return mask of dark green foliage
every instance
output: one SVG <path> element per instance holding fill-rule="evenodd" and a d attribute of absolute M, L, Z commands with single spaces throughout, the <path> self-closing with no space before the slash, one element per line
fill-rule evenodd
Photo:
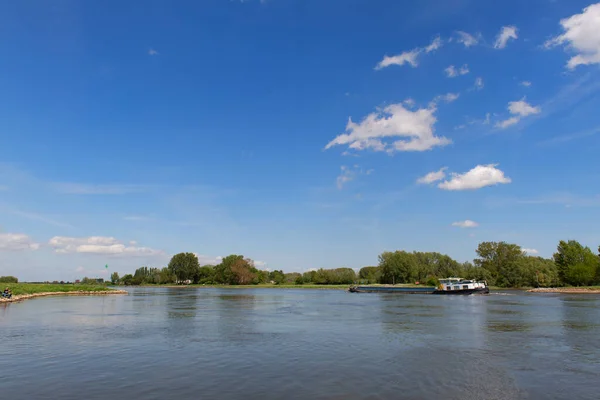
<path fill-rule="evenodd" d="M 399 283 L 409 283 L 414 281 L 418 274 L 418 269 L 419 267 L 417 258 L 415 254 L 404 251 L 397 251 L 393 252 L 384 252 L 379 257 L 379 265 L 381 269 L 381 279 L 382 283 L 390 283 L 394 284 Z"/>
<path fill-rule="evenodd" d="M 381 279 L 381 268 L 378 266 L 368 266 L 360 269 L 359 274 L 359 279 L 361 282 L 370 284 L 375 283 L 379 283 Z"/>
<path fill-rule="evenodd" d="M 198 259 L 196 255 L 188 252 L 189 253 L 180 253 L 173 256 L 169 263 L 168 267 L 171 272 L 176 278 L 178 282 L 183 282 L 188 280 L 193 281 L 197 275 L 200 267 Z"/>
<path fill-rule="evenodd" d="M 129 274 L 125 274 L 121 279 L 121 281 L 123 284 L 128 286 L 133 285 L 133 280 L 134 282 L 133 275 Z"/>
<path fill-rule="evenodd" d="M 119 275 L 117 272 L 113 272 L 111 275 L 111 283 L 114 285 L 118 285 L 120 280 Z"/>
<path fill-rule="evenodd" d="M 208 266 L 203 266 L 199 268 L 198 273 L 195 280 L 195 283 L 204 284 L 212 284 L 214 281 L 214 276 L 215 272 L 213 266 L 207 265 Z"/>
<path fill-rule="evenodd" d="M 13 276 L 1 276 L 0 279 L 0 283 L 18 283 L 18 278 L 17 278 Z"/>
<path fill-rule="evenodd" d="M 598 271 L 600 267 L 600 262 L 597 256 L 593 253 L 589 247 L 584 247 L 579 242 L 572 240 L 567 241 L 560 241 L 557 247 L 557 251 L 553 256 L 558 269 L 558 275 L 562 282 L 575 286 L 591 284 L 597 277 Z"/>
<path fill-rule="evenodd" d="M 476 266 L 488 270 L 490 275 L 489 283 L 493 285 L 508 287 L 519 287 L 524 285 L 522 267 L 525 254 L 519 245 L 502 242 L 481 242 L 476 251 L 479 258 L 474 260 Z"/>
<path fill-rule="evenodd" d="M 280 270 L 275 270 L 269 273 L 269 280 L 275 283 L 276 284 L 281 284 L 285 282 L 285 274 Z"/>
<path fill-rule="evenodd" d="M 302 274 L 295 272 L 291 272 L 293 273 L 286 273 L 284 283 L 287 284 L 296 284 L 298 278 L 302 279 Z"/>
<path fill-rule="evenodd" d="M 435 276 L 432 276 L 428 277 L 425 283 L 428 286 L 432 286 L 436 287 L 440 284 L 438 278 L 435 277 Z"/>

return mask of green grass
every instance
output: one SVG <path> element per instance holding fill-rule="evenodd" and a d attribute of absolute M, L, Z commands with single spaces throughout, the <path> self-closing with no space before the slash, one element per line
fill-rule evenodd
<path fill-rule="evenodd" d="M 0 291 L 4 291 L 4 288 L 9 287 L 12 291 L 13 295 L 22 295 L 49 292 L 64 292 L 87 291 L 91 292 L 113 290 L 102 285 L 60 284 L 40 284 L 18 283 L 14 284 L 2 283 L 0 287 Z"/>

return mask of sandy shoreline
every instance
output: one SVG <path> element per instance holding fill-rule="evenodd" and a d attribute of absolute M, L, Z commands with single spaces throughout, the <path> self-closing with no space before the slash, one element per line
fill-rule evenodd
<path fill-rule="evenodd" d="M 101 295 L 126 294 L 128 294 L 128 292 L 124 290 L 108 290 L 106 291 L 82 291 L 60 292 L 44 292 L 28 294 L 18 295 L 13 295 L 10 299 L 4 298 L 0 298 L 0 303 L 15 302 L 33 298 L 37 297 L 65 295 L 78 296 Z"/>
<path fill-rule="evenodd" d="M 600 294 L 600 288 L 583 288 L 572 287 L 568 288 L 538 288 L 527 290 L 527 292 L 542 293 L 554 293 L 577 294 Z"/>

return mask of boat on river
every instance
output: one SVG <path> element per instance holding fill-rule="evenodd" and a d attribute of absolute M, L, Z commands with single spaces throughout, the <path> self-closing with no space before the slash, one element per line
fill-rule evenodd
<path fill-rule="evenodd" d="M 445 279 L 441 279 L 439 285 L 431 294 L 450 295 L 460 295 L 483 294 L 489 294 L 489 288 L 487 282 L 485 281 L 468 280 L 461 278 L 449 278 Z"/>
<path fill-rule="evenodd" d="M 390 293 L 413 294 L 428 294 L 453 295 L 489 294 L 489 288 L 486 281 L 478 281 L 452 277 L 452 278 L 441 279 L 438 287 L 417 287 L 407 286 L 385 285 L 379 285 L 351 286 L 347 291 L 354 293 Z"/>

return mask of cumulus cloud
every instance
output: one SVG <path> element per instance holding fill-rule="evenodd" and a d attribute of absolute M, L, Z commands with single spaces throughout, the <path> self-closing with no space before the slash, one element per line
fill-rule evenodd
<path fill-rule="evenodd" d="M 500 32 L 497 36 L 494 44 L 494 48 L 499 49 L 504 49 L 510 39 L 516 40 L 518 37 L 517 33 L 518 29 L 514 26 L 503 26 Z"/>
<path fill-rule="evenodd" d="M 539 251 L 535 249 L 524 248 L 521 250 L 528 254 L 539 254 Z"/>
<path fill-rule="evenodd" d="M 401 104 L 393 104 L 366 116 L 360 123 L 356 123 L 350 118 L 347 124 L 345 133 L 339 135 L 326 145 L 325 149 L 340 145 L 347 145 L 349 149 L 358 150 L 370 149 L 376 151 L 424 151 L 440 146 L 444 146 L 452 142 L 448 139 L 434 134 L 434 126 L 437 120 L 434 114 L 436 110 L 434 107 L 422 108 L 412 111 L 407 109 Z M 386 138 L 397 138 L 399 137 L 408 138 L 390 143 L 382 142 Z"/>
<path fill-rule="evenodd" d="M 462 228 L 474 228 L 480 225 L 476 222 L 471 220 L 466 219 L 468 220 L 460 221 L 459 221 L 452 223 L 452 226 L 454 226 Z"/>
<path fill-rule="evenodd" d="M 81 253 L 126 256 L 151 256 L 165 254 L 161 251 L 146 247 L 138 247 L 134 245 L 126 245 L 113 237 L 104 237 L 96 236 L 79 238 L 55 236 L 47 243 L 54 248 L 55 252 L 64 254 L 71 253 Z"/>
<path fill-rule="evenodd" d="M 451 174 L 451 179 L 445 181 L 438 184 L 438 188 L 451 191 L 470 190 L 479 189 L 484 187 L 510 183 L 511 179 L 505 176 L 503 171 L 496 168 L 497 164 L 490 164 L 486 165 L 478 165 L 464 174 L 454 173 Z"/>
<path fill-rule="evenodd" d="M 583 12 L 561 20 L 560 23 L 564 31 L 564 33 L 546 42 L 544 47 L 548 48 L 560 45 L 566 45 L 567 48 L 577 54 L 570 58 L 567 64 L 567 68 L 573 69 L 581 65 L 597 64 L 600 63 L 600 3 L 596 3 L 584 8 Z"/>
<path fill-rule="evenodd" d="M 403 101 L 403 104 L 410 108 L 414 107 L 416 103 L 414 99 L 410 98 L 408 98 Z"/>
<path fill-rule="evenodd" d="M 541 107 L 537 106 L 533 106 L 526 102 L 525 97 L 522 100 L 509 102 L 507 108 L 513 116 L 505 120 L 497 122 L 495 127 L 504 128 L 514 125 L 519 122 L 523 118 L 532 115 L 537 114 L 541 112 Z"/>
<path fill-rule="evenodd" d="M 442 42 L 440 37 L 436 37 L 431 44 L 425 47 L 413 49 L 394 56 L 386 56 L 379 62 L 375 68 L 377 70 L 385 68 L 394 65 L 403 66 L 401 65 L 407 64 L 411 65 L 413 68 L 418 66 L 418 58 L 420 54 L 425 53 L 429 53 L 434 51 L 438 49 L 442 46 Z"/>
<path fill-rule="evenodd" d="M 479 35 L 476 37 L 466 32 L 462 31 L 457 31 L 457 42 L 461 43 L 467 48 L 478 44 L 479 40 Z"/>
<path fill-rule="evenodd" d="M 430 184 L 441 180 L 445 178 L 446 177 L 446 173 L 447 167 L 444 167 L 440 169 L 441 170 L 431 172 L 422 177 L 421 177 L 417 179 L 417 183 L 422 184 Z"/>
<path fill-rule="evenodd" d="M 457 68 L 453 65 L 451 65 L 444 70 L 446 74 L 447 77 L 452 78 L 459 76 L 468 74 L 469 73 L 469 69 L 467 64 L 465 64 L 459 68 Z"/>
<path fill-rule="evenodd" d="M 8 251 L 31 250 L 37 250 L 40 246 L 39 244 L 34 242 L 28 235 L 17 233 L 0 233 L 0 251 Z"/>

